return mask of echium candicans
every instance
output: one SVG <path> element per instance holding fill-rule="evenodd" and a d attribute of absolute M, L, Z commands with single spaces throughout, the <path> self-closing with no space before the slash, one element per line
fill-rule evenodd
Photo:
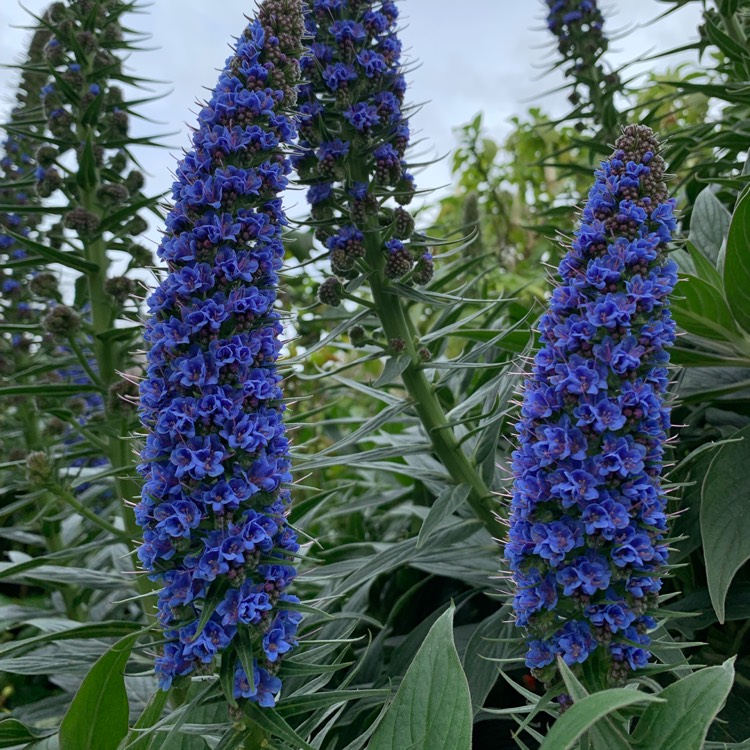
<path fill-rule="evenodd" d="M 5 207 L 0 213 L 0 257 L 3 267 L 0 277 L 0 316 L 5 324 L 18 328 L 0 339 L 0 371 L 4 375 L 11 374 L 20 360 L 26 358 L 34 340 L 32 333 L 33 325 L 38 322 L 40 307 L 34 304 L 33 294 L 28 284 L 39 269 L 19 263 L 27 258 L 27 251 L 8 231 L 27 237 L 33 232 L 39 221 L 39 213 L 26 212 L 30 205 L 39 202 L 34 190 L 32 177 L 35 165 L 35 154 L 41 129 L 37 124 L 40 112 L 40 91 L 47 79 L 46 71 L 40 68 L 42 52 L 51 32 L 41 25 L 33 34 L 16 96 L 16 101 L 10 116 L 0 158 L 0 173 L 3 185 L 0 189 L 0 202 Z"/>
<path fill-rule="evenodd" d="M 504 553 L 513 574 L 516 623 L 527 631 L 528 647 L 526 662 L 545 682 L 552 678 L 558 654 L 570 665 L 584 662 L 595 649 L 605 654 L 611 681 L 620 682 L 630 670 L 646 665 L 649 656 L 647 631 L 654 626 L 653 613 L 667 556 L 665 498 L 660 475 L 669 425 L 667 349 L 675 337 L 668 298 L 676 281 L 676 265 L 666 254 L 674 225 L 673 206 L 664 184 L 664 165 L 656 138 L 647 126 L 626 126 L 611 157 L 601 163 L 570 249 L 558 267 L 561 279 L 540 322 L 541 345 L 526 385 L 517 429 L 519 445 L 513 455 L 514 487 L 509 537 Z"/>
<path fill-rule="evenodd" d="M 129 80 L 122 70 L 122 55 L 132 49 L 132 41 L 123 30 L 122 17 L 133 9 L 132 4 L 118 0 L 69 0 L 53 3 L 45 16 L 47 27 L 54 31 L 43 50 L 51 79 L 40 91 L 47 130 L 51 136 L 36 152 L 36 191 L 43 198 L 61 193 L 70 205 L 62 220 L 47 233 L 48 242 L 58 247 L 65 243 L 63 227 L 72 230 L 91 255 L 103 221 L 110 219 L 109 229 L 120 242 L 110 242 L 110 249 L 126 252 L 132 256 L 128 269 L 151 264 L 150 253 L 132 240 L 147 229 L 147 223 L 138 213 L 122 211 L 128 203 L 138 204 L 143 198 L 144 175 L 137 169 L 129 169 L 132 160 L 125 146 L 128 142 L 131 104 L 125 100 L 125 91 L 116 83 Z M 73 152 L 79 174 L 71 175 L 67 160 Z M 111 225 L 111 216 L 127 214 L 117 226 Z"/>
<path fill-rule="evenodd" d="M 608 48 L 608 39 L 604 31 L 604 17 L 595 0 L 545 0 L 548 7 L 547 26 L 557 39 L 557 49 L 563 59 L 565 75 L 573 79 L 570 101 L 577 106 L 582 99 L 580 87 L 584 87 L 588 94 L 588 101 L 582 104 L 587 114 L 611 131 L 617 116 L 613 100 L 614 95 L 620 87 L 620 77 L 614 72 L 606 72 L 601 60 Z"/>
<path fill-rule="evenodd" d="M 333 276 L 321 285 L 320 300 L 332 305 L 341 302 L 342 280 L 350 279 L 375 266 L 386 278 L 424 284 L 432 278 L 433 260 L 422 238 L 414 233 L 414 218 L 402 207 L 410 203 L 416 189 L 405 158 L 410 136 L 408 118 L 404 110 L 405 81 L 401 64 L 401 46 L 396 27 L 399 10 L 391 0 L 308 0 L 307 30 L 312 38 L 308 55 L 301 61 L 305 82 L 300 94 L 300 151 L 294 162 L 302 181 L 310 185 L 307 197 L 319 238 L 328 249 Z M 368 243 L 374 250 L 367 254 Z"/>
<path fill-rule="evenodd" d="M 43 24 L 35 29 L 30 41 L 27 57 L 22 68 L 16 99 L 8 121 L 0 159 L 0 177 L 3 184 L 0 188 L 0 255 L 0 321 L 5 329 L 0 336 L 0 376 L 11 376 L 28 368 L 35 349 L 47 349 L 46 342 L 40 340 L 37 329 L 45 305 L 39 303 L 39 285 L 44 279 L 36 281 L 42 261 L 30 265 L 29 253 L 13 234 L 25 238 L 33 237 L 42 214 L 33 210 L 40 203 L 33 186 L 34 156 L 44 128 L 40 124 L 40 91 L 47 81 L 48 74 L 40 64 L 44 47 L 51 33 Z M 39 447 L 39 412 L 29 399 L 18 399 L 13 405 L 5 401 L 0 409 L 0 432 L 6 436 L 22 434 L 22 440 L 7 440 L 2 449 L 4 459 L 16 461 Z M 47 303 L 52 295 L 42 295 L 42 302 Z"/>
<path fill-rule="evenodd" d="M 281 685 L 276 673 L 283 654 L 293 648 L 300 615 L 295 610 L 296 598 L 284 592 L 295 574 L 296 535 L 288 523 L 290 467 L 277 360 L 281 346 L 280 313 L 274 309 L 283 254 L 281 232 L 286 223 L 281 197 L 291 167 L 284 151 L 297 135 L 292 117 L 299 67 L 296 60 L 305 23 L 298 0 L 263 0 L 257 15 L 240 37 L 199 120 L 190 150 L 179 164 L 173 189 L 174 203 L 158 253 L 170 272 L 150 297 L 146 339 L 149 345 L 147 377 L 141 387 L 141 415 L 148 434 L 140 470 L 146 482 L 136 512 L 145 539 L 138 553 L 145 569 L 164 586 L 159 593 L 159 621 L 167 636 L 163 652 L 156 660 L 156 671 L 165 690 L 177 676 L 214 670 L 220 656 L 222 673 L 234 677 L 233 696 L 272 706 Z"/>

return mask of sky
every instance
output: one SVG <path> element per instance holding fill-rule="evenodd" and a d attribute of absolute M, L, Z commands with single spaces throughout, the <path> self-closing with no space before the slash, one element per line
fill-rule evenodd
<path fill-rule="evenodd" d="M 409 75 L 408 101 L 423 104 L 412 120 L 412 131 L 422 140 L 418 154 L 433 157 L 449 154 L 457 143 L 452 131 L 483 111 L 487 134 L 500 140 L 510 132 L 509 118 L 526 112 L 533 105 L 553 114 L 562 114 L 566 107 L 565 93 L 549 93 L 562 84 L 560 73 L 544 74 L 556 57 L 552 40 L 544 25 L 544 2 L 532 0 L 401 0 L 402 45 L 415 65 Z M 131 132 L 138 135 L 168 132 L 171 150 L 143 149 L 137 152 L 147 171 L 147 190 L 160 193 L 171 185 L 170 173 L 182 146 L 188 144 L 187 125 L 195 122 L 195 100 L 213 86 L 232 39 L 240 33 L 255 5 L 251 0 L 154 0 L 141 14 L 129 16 L 130 27 L 150 34 L 149 51 L 133 52 L 128 62 L 129 73 L 166 82 L 153 90 L 166 95 L 158 101 L 140 108 L 141 113 L 155 122 L 135 121 Z M 691 3 L 658 24 L 649 23 L 671 6 L 662 0 L 612 0 L 602 5 L 611 42 L 609 60 L 615 65 L 684 44 L 695 37 L 700 3 Z M 30 32 L 20 27 L 28 24 L 28 13 L 14 0 L 0 0 L 0 63 L 8 64 L 22 60 Z M 419 187 L 450 189 L 450 160 L 445 159 L 418 176 Z M 17 72 L 5 70 L 0 75 L 0 122 L 6 118 L 17 80 Z M 49 3 L 38 0 L 22 0 L 26 9 L 40 14 Z"/>

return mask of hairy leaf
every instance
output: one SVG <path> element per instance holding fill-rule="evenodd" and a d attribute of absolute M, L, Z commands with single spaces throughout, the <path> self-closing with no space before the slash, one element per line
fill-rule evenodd
<path fill-rule="evenodd" d="M 397 748 L 416 750 L 471 750 L 472 713 L 469 687 L 461 666 L 453 641 L 452 625 L 454 609 L 450 608 L 433 626 L 410 666 L 392 703 L 370 742 L 369 750 L 393 750 Z"/>
<path fill-rule="evenodd" d="M 700 520 L 706 568 L 707 581 L 712 604 L 720 622 L 724 623 L 726 594 L 737 571 L 750 557 L 750 487 L 747 481 L 747 467 L 750 463 L 750 426 L 739 431 L 734 437 L 742 440 L 723 445 L 715 456 L 703 480 Z"/>

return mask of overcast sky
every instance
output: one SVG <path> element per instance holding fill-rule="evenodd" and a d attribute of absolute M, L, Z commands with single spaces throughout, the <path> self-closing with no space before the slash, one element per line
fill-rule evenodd
<path fill-rule="evenodd" d="M 404 48 L 420 65 L 410 73 L 408 100 L 425 104 L 412 123 L 434 155 L 450 152 L 456 142 L 451 130 L 467 122 L 478 112 L 483 110 L 488 133 L 499 138 L 508 133 L 510 116 L 523 114 L 530 106 L 540 106 L 546 111 L 560 114 L 565 108 L 565 95 L 548 93 L 563 81 L 555 75 L 541 76 L 555 55 L 549 35 L 544 26 L 544 4 L 539 0 L 401 0 L 402 36 Z M 135 29 L 151 33 L 150 51 L 134 53 L 127 64 L 133 74 L 165 81 L 166 97 L 139 110 L 159 124 L 135 123 L 135 133 L 178 131 L 167 140 L 177 148 L 187 143 L 186 124 L 195 122 L 195 99 L 203 95 L 201 87 L 211 88 L 228 52 L 228 42 L 245 27 L 244 14 L 252 14 L 254 3 L 247 0 L 154 0 L 142 15 L 130 15 L 129 24 Z M 615 37 L 609 59 L 615 64 L 683 44 L 695 37 L 699 11 L 698 3 L 691 3 L 665 21 L 649 23 L 670 6 L 658 0 L 612 0 L 604 6 L 610 37 L 630 28 L 637 30 L 618 41 Z M 21 61 L 30 33 L 20 27 L 28 23 L 28 15 L 15 0 L 0 0 L 0 63 Z M 168 173 L 174 164 L 175 150 L 138 152 L 148 170 L 148 188 L 154 192 L 166 189 L 172 181 Z M 14 71 L 3 70 L 0 79 L 0 117 L 5 120 L 18 76 Z M 449 161 L 443 161 L 419 177 L 419 187 L 436 187 L 450 182 Z M 23 0 L 28 9 L 39 14 L 49 4 L 40 0 Z"/>

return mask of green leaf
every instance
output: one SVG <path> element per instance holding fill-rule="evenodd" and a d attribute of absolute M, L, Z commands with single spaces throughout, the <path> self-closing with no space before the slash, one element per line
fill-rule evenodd
<path fill-rule="evenodd" d="M 690 222 L 689 240 L 714 266 L 718 266 L 719 253 L 730 226 L 731 215 L 719 200 L 711 189 L 707 187 L 696 198 Z"/>
<path fill-rule="evenodd" d="M 389 357 L 380 376 L 373 384 L 376 388 L 384 385 L 395 381 L 411 363 L 411 357 L 407 353 Z"/>
<path fill-rule="evenodd" d="M 127 750 L 148 750 L 152 737 L 151 735 L 143 734 L 142 730 L 148 729 L 154 726 L 160 719 L 170 694 L 167 691 L 157 690 L 151 697 L 148 703 L 128 734 L 126 738 L 121 743 L 121 747 L 127 747 Z"/>
<path fill-rule="evenodd" d="M 26 652 L 31 646 L 41 643 L 63 640 L 116 637 L 126 634 L 131 634 L 135 631 L 141 632 L 143 628 L 142 624 L 126 621 L 103 621 L 74 627 L 66 630 L 46 633 L 28 638 L 9 642 L 0 646 L 0 656 L 7 656 L 13 654 Z"/>
<path fill-rule="evenodd" d="M 53 248 L 14 232 L 4 227 L 3 232 L 12 237 L 23 246 L 31 250 L 41 256 L 47 261 L 58 263 L 74 270 L 84 273 L 96 272 L 98 268 L 97 264 L 91 262 L 72 252 L 64 252 Z"/>
<path fill-rule="evenodd" d="M 85 392 L 96 392 L 101 390 L 95 386 L 90 384 L 44 384 L 40 385 L 22 384 L 17 385 L 0 387 L 0 398 L 8 396 L 33 395 L 42 397 L 47 396 L 54 398 L 64 398 L 78 395 Z"/>
<path fill-rule="evenodd" d="M 507 659 L 522 656 L 523 652 L 522 640 L 513 622 L 510 606 L 506 605 L 481 622 L 474 631 L 467 645 L 463 660 L 464 671 L 468 680 L 475 714 L 479 712 L 498 678 L 499 672 L 498 664 L 490 659 Z"/>
<path fill-rule="evenodd" d="M 58 215 L 66 213 L 70 210 L 67 206 L 57 206 L 59 207 L 33 204 L 0 204 L 0 213 L 21 214 L 25 215 L 30 214 Z M 3 233 L 6 227 L 3 227 Z"/>
<path fill-rule="evenodd" d="M 682 278 L 672 304 L 673 313 L 677 324 L 689 333 L 714 340 L 725 341 L 737 338 L 736 324 L 729 306 L 720 291 L 699 277 L 688 275 Z"/>
<path fill-rule="evenodd" d="M 282 699 L 276 709 L 278 716 L 285 717 L 307 713 L 312 710 L 334 706 L 345 702 L 370 698 L 376 699 L 380 702 L 387 700 L 390 691 L 386 688 L 378 688 L 370 689 L 356 688 L 358 689 L 324 691 L 304 693 L 287 699 Z"/>
<path fill-rule="evenodd" d="M 396 748 L 414 750 L 471 750 L 472 712 L 469 688 L 454 645 L 452 625 L 454 610 L 452 606 L 436 621 L 416 655 L 405 676 L 392 703 L 368 746 L 369 750 L 392 750 Z"/>
<path fill-rule="evenodd" d="M 261 728 L 288 742 L 294 747 L 300 750 L 315 750 L 312 746 L 305 741 L 279 714 L 275 709 L 265 709 L 250 701 L 246 706 L 245 709 L 251 720 Z"/>
<path fill-rule="evenodd" d="M 87 134 L 85 143 L 79 164 L 79 168 L 76 176 L 76 180 L 79 186 L 85 191 L 92 189 L 97 183 L 96 160 L 91 130 L 89 129 Z"/>
<path fill-rule="evenodd" d="M 720 26 L 708 13 L 705 18 L 705 23 L 704 27 L 708 39 L 722 51 L 728 58 L 738 62 L 745 60 L 747 56 L 746 47 L 737 42 L 722 30 Z"/>
<path fill-rule="evenodd" d="M 695 274 L 712 286 L 718 290 L 723 290 L 723 279 L 720 273 L 710 260 L 703 255 L 704 254 L 689 242 L 687 246 L 689 257 L 694 267 Z M 688 271 L 688 273 L 693 273 L 693 271 Z"/>
<path fill-rule="evenodd" d="M 0 748 L 9 748 L 41 739 L 50 734 L 51 730 L 41 730 L 26 726 L 18 720 L 10 718 L 0 721 Z"/>
<path fill-rule="evenodd" d="M 632 737 L 633 746 L 645 750 L 701 750 L 710 726 L 727 699 L 734 680 L 734 657 L 721 665 L 703 669 L 672 684 L 658 694 L 665 702 L 648 706 L 640 719 Z"/>
<path fill-rule="evenodd" d="M 607 711 L 598 716 L 596 721 L 588 726 L 588 735 L 594 750 L 631 750 L 625 732 L 618 728 L 607 715 Z M 567 690 L 574 702 L 582 701 L 589 696 L 588 692 L 561 657 L 557 657 L 557 664 L 564 681 Z"/>
<path fill-rule="evenodd" d="M 711 601 L 720 623 L 725 621 L 725 601 L 727 592 L 734 576 L 739 569 L 750 557 L 750 486 L 747 482 L 746 468 L 750 463 L 750 427 L 746 427 L 732 436 L 741 440 L 723 445 L 716 454 L 703 480 L 700 519 L 707 579 Z"/>
<path fill-rule="evenodd" d="M 118 229 L 120 225 L 127 221 L 141 209 L 157 205 L 162 195 L 158 196 L 147 197 L 129 203 L 125 206 L 103 217 L 98 229 L 99 234 L 107 231 L 114 232 Z"/>
<path fill-rule="evenodd" d="M 99 340 L 106 343 L 111 343 L 128 340 L 138 333 L 142 331 L 142 326 L 126 326 L 124 327 L 112 328 L 95 335 Z"/>
<path fill-rule="evenodd" d="M 660 700 L 656 696 L 626 688 L 614 688 L 589 695 L 577 701 L 557 719 L 547 734 L 539 750 L 567 750 L 575 746 L 577 740 L 601 719 L 614 711 L 636 704 L 647 702 L 655 703 Z M 657 744 L 648 746 L 652 749 L 666 750 L 665 746 Z M 615 746 L 609 745 L 610 750 L 615 750 Z"/>
<path fill-rule="evenodd" d="M 471 493 L 471 489 L 469 485 L 463 484 L 446 488 L 434 501 L 421 527 L 416 545 L 417 549 L 422 548 L 428 538 L 442 522 L 464 504 Z"/>
<path fill-rule="evenodd" d="M 137 639 L 137 634 L 132 634 L 119 641 L 96 662 L 82 683 L 61 723 L 60 734 L 60 750 L 115 750 L 120 741 L 128 733 L 128 702 L 123 673 L 131 651 Z"/>
<path fill-rule="evenodd" d="M 747 190 L 740 198 L 732 217 L 727 240 L 724 268 L 724 281 L 727 300 L 737 322 L 746 332 L 750 333 L 750 190 Z"/>

